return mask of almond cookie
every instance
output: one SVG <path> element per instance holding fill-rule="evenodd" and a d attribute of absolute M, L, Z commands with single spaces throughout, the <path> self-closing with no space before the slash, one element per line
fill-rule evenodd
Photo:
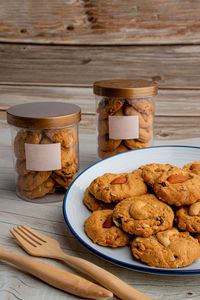
<path fill-rule="evenodd" d="M 53 141 L 53 143 L 60 143 L 62 147 L 69 148 L 75 145 L 76 144 L 78 139 L 76 131 L 74 128 L 65 128 L 67 129 L 55 130 L 47 130 L 45 131 L 45 135 Z"/>
<path fill-rule="evenodd" d="M 113 211 L 113 221 L 116 225 L 121 228 L 127 233 L 147 237 L 158 232 L 171 228 L 173 226 L 174 214 L 172 209 L 166 204 L 160 201 L 152 194 L 145 194 L 145 195 L 134 197 L 128 198 L 125 200 L 123 200 L 116 205 Z"/>
<path fill-rule="evenodd" d="M 105 98 L 101 100 L 97 109 L 97 113 L 99 113 L 99 118 L 102 119 L 108 119 L 109 114 L 110 115 L 113 115 L 122 108 L 123 105 L 125 100 L 121 99 L 111 98 Z"/>
<path fill-rule="evenodd" d="M 189 205 L 194 203 L 200 199 L 200 176 L 197 175 L 191 172 L 186 171 L 182 169 L 177 168 L 173 170 L 165 172 L 157 179 L 154 185 L 154 191 L 158 198 L 163 201 L 173 205 L 179 206 L 184 205 Z"/>
<path fill-rule="evenodd" d="M 142 128 L 147 128 L 152 126 L 153 122 L 153 115 L 151 114 L 148 115 L 144 113 L 141 113 L 138 111 L 132 106 L 126 106 L 124 110 L 125 115 L 130 116 L 138 116 L 139 122 L 139 127 Z"/>
<path fill-rule="evenodd" d="M 54 193 L 55 191 L 55 182 L 50 178 L 47 179 L 47 180 L 40 185 L 33 189 L 33 190 L 28 191 L 21 189 L 18 185 L 17 191 L 18 189 L 19 194 L 29 199 L 33 199 L 42 197 L 47 194 Z"/>
<path fill-rule="evenodd" d="M 195 203 L 189 206 L 184 206 L 177 210 L 176 215 L 176 221 L 178 225 L 178 228 L 181 230 L 192 232 L 200 233 L 200 200 Z"/>
<path fill-rule="evenodd" d="M 103 151 L 112 151 L 119 147 L 119 145 L 120 145 L 122 141 L 121 139 L 117 140 L 113 139 L 109 139 L 109 135 L 108 134 L 104 136 L 98 136 L 98 142 L 99 148 Z"/>
<path fill-rule="evenodd" d="M 151 145 L 150 143 L 145 143 L 140 141 L 136 139 L 126 139 L 125 141 L 124 139 L 124 144 L 130 149 L 132 150 L 137 149 L 148 147 L 152 146 Z"/>
<path fill-rule="evenodd" d="M 102 201 L 98 200 L 89 192 L 89 188 L 87 188 L 84 195 L 83 202 L 88 209 L 92 211 L 107 209 L 113 209 L 114 207 L 114 203 L 106 203 Z"/>
<path fill-rule="evenodd" d="M 25 143 L 30 144 L 39 144 L 42 138 L 42 133 L 39 131 L 26 131 L 22 130 L 18 132 L 14 140 L 14 151 L 16 158 L 20 160 L 24 160 L 25 158 Z"/>
<path fill-rule="evenodd" d="M 138 173 L 139 172 L 134 172 L 130 173 L 126 173 L 116 174 L 107 173 L 93 180 L 89 187 L 89 190 L 96 199 L 101 200 L 106 203 L 117 202 L 129 197 L 145 194 L 147 191 L 147 187 L 142 178 Z"/>
<path fill-rule="evenodd" d="M 89 218 L 87 218 L 84 224 L 85 226 L 85 231 L 88 236 L 93 242 L 102 246 L 117 247 L 125 246 L 125 245 L 129 244 L 130 240 L 130 236 L 126 233 L 125 233 L 120 229 L 115 226 L 112 221 L 112 210 L 98 210 L 93 212 Z"/>
<path fill-rule="evenodd" d="M 36 171 L 34 172 L 28 173 L 28 174 L 24 176 L 20 176 L 19 175 L 17 184 L 19 187 L 19 189 L 29 191 L 35 190 L 34 189 L 39 186 L 49 178 L 52 172 L 53 171 Z"/>
<path fill-rule="evenodd" d="M 186 266 L 190 264 L 199 258 L 200 254 L 200 247 L 197 239 L 193 238 L 188 232 L 179 232 L 176 228 L 172 228 L 162 232 L 158 232 L 158 233 L 147 238 L 140 237 L 136 237 L 133 241 L 131 246 L 133 254 L 135 258 L 140 260 L 153 267 L 168 268 L 178 268 Z"/>
<path fill-rule="evenodd" d="M 122 143 L 121 142 L 120 146 L 113 151 L 102 151 L 99 147 L 98 149 L 98 153 L 99 157 L 103 159 L 119 153 L 120 153 L 130 150 Z"/>
<path fill-rule="evenodd" d="M 178 168 L 170 164 L 166 164 L 152 163 L 154 164 L 149 164 L 142 166 L 142 176 L 145 182 L 151 187 L 153 187 L 154 184 L 158 177 L 160 177 L 164 172 L 173 170 L 174 168 Z"/>
<path fill-rule="evenodd" d="M 127 100 L 129 104 L 133 106 L 138 112 L 143 113 L 147 115 L 153 114 L 154 110 L 154 106 L 152 101 L 151 99 L 147 100 L 149 99 L 129 99 Z"/>
<path fill-rule="evenodd" d="M 196 161 L 191 163 L 190 163 L 184 166 L 183 169 L 189 171 L 190 171 L 195 174 L 200 175 L 200 161 Z"/>

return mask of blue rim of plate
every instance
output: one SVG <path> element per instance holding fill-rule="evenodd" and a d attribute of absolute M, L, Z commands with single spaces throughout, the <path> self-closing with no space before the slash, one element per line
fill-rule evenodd
<path fill-rule="evenodd" d="M 63 202 L 63 215 L 66 223 L 70 230 L 77 239 L 88 249 L 93 253 L 101 257 L 110 262 L 126 268 L 147 273 L 155 274 L 160 275 L 200 275 L 200 269 L 191 270 L 175 269 L 170 269 L 172 270 L 161 268 L 155 268 L 148 266 L 139 266 L 132 264 L 127 263 L 110 257 L 95 249 L 85 242 L 76 232 L 73 228 L 69 220 L 65 207 L 66 207 L 67 197 L 70 190 L 77 179 L 89 169 L 104 161 L 114 157 L 116 156 L 123 155 L 124 153 L 136 151 L 142 151 L 146 149 L 159 148 L 171 148 L 173 147 L 199 149 L 200 151 L 200 147 L 195 146 L 173 145 L 164 145 L 160 146 L 156 146 L 139 149 L 130 150 L 125 152 L 116 154 L 111 157 L 106 158 L 95 163 L 84 170 L 78 175 L 69 187 L 65 195 Z"/>

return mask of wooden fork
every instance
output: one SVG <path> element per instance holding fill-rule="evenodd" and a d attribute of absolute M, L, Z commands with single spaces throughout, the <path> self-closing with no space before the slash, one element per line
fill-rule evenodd
<path fill-rule="evenodd" d="M 113 292 L 115 295 L 124 300 L 153 300 L 153 299 L 135 289 L 131 287 L 127 284 L 114 275 L 107 271 L 92 263 L 81 258 L 70 256 L 64 253 L 57 241 L 28 227 L 29 226 L 21 225 L 10 230 L 11 234 L 15 237 L 19 244 L 25 251 L 31 255 L 36 256 L 52 258 L 57 259 L 74 266 L 94 279 L 109 290 Z"/>

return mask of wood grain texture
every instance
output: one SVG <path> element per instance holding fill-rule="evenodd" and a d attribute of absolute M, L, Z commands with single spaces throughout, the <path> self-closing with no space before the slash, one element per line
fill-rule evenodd
<path fill-rule="evenodd" d="M 5 110 L 9 107 L 14 105 L 32 102 L 47 101 L 55 101 L 72 102 L 75 104 L 80 106 L 83 114 L 95 114 L 95 99 L 92 87 L 64 86 L 66 87 L 42 86 L 6 85 L 0 85 L 0 110 Z M 156 109 L 156 115 L 161 116 L 200 116 L 200 90 L 178 89 L 180 90 L 172 89 L 159 89 L 158 95 L 155 99 Z"/>
<path fill-rule="evenodd" d="M 162 0 L 116 0 L 112 1 L 100 0 L 73 0 L 67 1 L 61 0 L 53 1 L 55 0 L 40 1 L 22 0 L 20 2 L 2 0 L 0 4 L 0 41 L 36 43 L 83 44 L 164 44 L 200 43 L 200 37 L 199 33 L 200 25 L 200 20 L 199 16 L 200 2 L 197 0 L 184 0 L 180 1 Z"/>
<path fill-rule="evenodd" d="M 61 86 L 70 85 L 92 85 L 94 81 L 98 80 L 114 78 L 136 78 L 151 79 L 157 81 L 161 88 L 199 89 L 200 76 L 199 72 L 200 66 L 200 46 L 148 46 L 144 47 L 138 46 L 121 46 L 117 47 L 107 46 L 109 47 L 99 46 L 90 47 L 84 46 L 68 46 L 70 47 L 58 46 L 6 44 L 0 44 L 0 80 L 1 84 L 12 83 L 16 84 L 53 85 Z"/>

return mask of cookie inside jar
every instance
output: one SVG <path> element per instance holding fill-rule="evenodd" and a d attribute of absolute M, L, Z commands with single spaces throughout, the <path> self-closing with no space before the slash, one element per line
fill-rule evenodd
<path fill-rule="evenodd" d="M 18 105 L 14 106 L 8 109 L 7 114 L 7 119 L 11 127 L 13 150 L 14 165 L 16 177 L 16 192 L 19 197 L 27 201 L 40 202 L 53 202 L 63 200 L 63 192 L 65 192 L 73 181 L 77 173 L 79 165 L 79 151 L 78 124 L 81 118 L 81 109 L 76 105 L 68 103 L 56 102 L 40 102 Z"/>
<path fill-rule="evenodd" d="M 117 79 L 113 80 L 107 80 L 95 82 L 93 88 L 94 93 L 96 96 L 97 130 L 98 157 L 102 159 L 122 152 L 151 146 L 153 139 L 154 109 L 154 97 L 157 93 L 158 88 L 155 82 L 144 80 Z"/>

